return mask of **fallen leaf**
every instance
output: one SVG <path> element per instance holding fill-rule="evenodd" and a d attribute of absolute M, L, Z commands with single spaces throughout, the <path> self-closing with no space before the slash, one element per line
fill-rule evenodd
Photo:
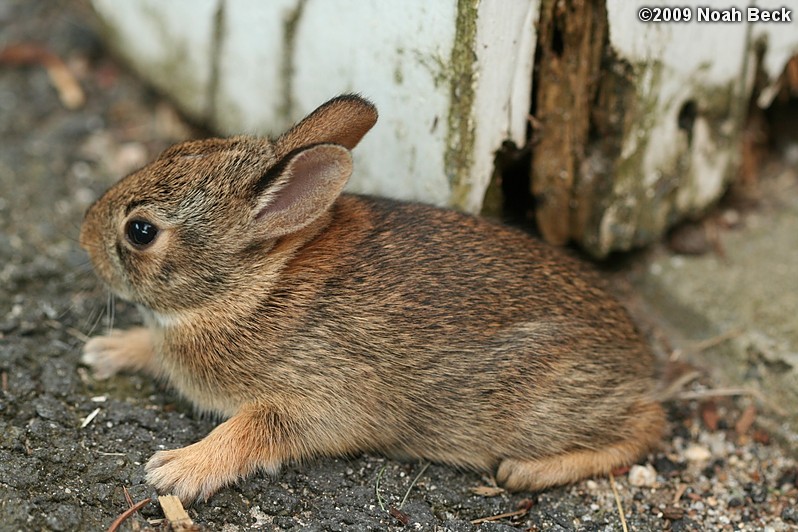
<path fill-rule="evenodd" d="M 621 466 L 612 470 L 611 474 L 616 477 L 622 476 L 629 472 L 631 467 L 627 466 Z"/>
<path fill-rule="evenodd" d="M 718 429 L 719 416 L 716 402 L 713 400 L 709 400 L 701 403 L 700 411 L 703 422 L 708 429 L 713 432 Z"/>
<path fill-rule="evenodd" d="M 749 405 L 742 413 L 737 421 L 735 425 L 735 430 L 738 435 L 746 434 L 753 424 L 756 418 L 756 409 L 753 405 Z"/>
<path fill-rule="evenodd" d="M 389 510 L 389 514 L 396 519 L 403 525 L 407 525 L 409 523 L 410 519 L 408 515 L 395 507 L 391 506 Z"/>
<path fill-rule="evenodd" d="M 678 520 L 683 518 L 685 513 L 684 509 L 676 506 L 667 506 L 661 511 L 664 517 L 670 520 Z"/>
<path fill-rule="evenodd" d="M 525 498 L 526 499 L 521 499 L 515 507 L 519 510 L 529 510 L 534 506 L 535 502 L 531 499 Z"/>
<path fill-rule="evenodd" d="M 759 429 L 755 429 L 753 436 L 754 441 L 761 444 L 766 445 L 770 445 L 770 437 L 769 433 L 763 430 Z"/>

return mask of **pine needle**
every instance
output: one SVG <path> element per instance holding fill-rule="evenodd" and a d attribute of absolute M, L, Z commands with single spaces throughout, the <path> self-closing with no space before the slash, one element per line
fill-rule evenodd
<path fill-rule="evenodd" d="M 405 503 L 412 489 L 416 484 L 419 479 L 424 473 L 426 471 L 430 464 L 428 461 L 422 468 L 421 470 L 413 480 L 400 503 L 398 509 L 401 510 Z"/>
<path fill-rule="evenodd" d="M 620 519 L 622 526 L 624 532 L 628 532 L 628 529 L 621 500 L 620 499 L 616 486 L 613 474 L 610 472 L 609 477 L 610 483 L 616 502 Z"/>
<path fill-rule="evenodd" d="M 386 508 L 379 491 L 379 487 L 381 479 L 386 468 L 388 464 L 385 464 L 380 470 L 377 477 L 375 485 L 375 492 L 378 503 L 382 511 L 386 511 Z"/>

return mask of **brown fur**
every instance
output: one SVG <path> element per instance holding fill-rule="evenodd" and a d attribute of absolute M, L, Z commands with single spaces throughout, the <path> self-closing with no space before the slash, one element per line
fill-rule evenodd
<path fill-rule="evenodd" d="M 186 501 L 208 497 L 223 486 L 259 468 L 274 470 L 287 460 L 370 451 L 406 458 L 421 458 L 479 470 L 498 469 L 498 478 L 511 489 L 537 489 L 570 482 L 632 462 L 657 443 L 664 422 L 662 410 L 654 400 L 653 359 L 621 305 L 603 290 L 599 279 L 575 260 L 515 230 L 444 209 L 339 193 L 352 168 L 348 153 L 377 119 L 371 104 L 348 95 L 329 102 L 274 142 L 241 137 L 190 142 L 171 148 L 156 161 L 113 187 L 88 210 L 81 237 L 99 275 L 119 294 L 139 304 L 147 327 L 89 341 L 84 358 L 102 377 L 124 369 L 142 369 L 165 377 L 198 407 L 230 417 L 205 439 L 183 449 L 157 452 L 147 465 L 148 480 L 161 491 L 172 491 Z M 135 216 L 157 224 L 160 234 L 149 248 L 137 249 L 125 239 L 125 222 Z"/>

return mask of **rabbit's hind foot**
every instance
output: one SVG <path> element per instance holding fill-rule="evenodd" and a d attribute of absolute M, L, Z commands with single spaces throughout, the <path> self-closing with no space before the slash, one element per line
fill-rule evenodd
<path fill-rule="evenodd" d="M 617 468 L 632 464 L 658 443 L 664 426 L 664 413 L 658 404 L 650 403 L 637 410 L 629 436 L 625 439 L 599 449 L 583 449 L 533 460 L 508 458 L 501 461 L 496 476 L 497 481 L 511 491 L 537 491 L 553 486 L 572 483 L 586 478 L 608 474 Z"/>

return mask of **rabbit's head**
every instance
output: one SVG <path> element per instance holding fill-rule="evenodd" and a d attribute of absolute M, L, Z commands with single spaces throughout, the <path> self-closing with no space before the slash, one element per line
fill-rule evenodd
<path fill-rule="evenodd" d="M 351 150 L 374 124 L 378 116 L 372 104 L 357 96 L 345 95 L 324 104 L 276 140 L 243 137 L 190 141 L 171 147 L 152 163 L 119 181 L 88 209 L 81 231 L 80 244 L 87 251 L 99 276 L 121 297 L 158 311 L 174 311 L 195 307 L 236 290 L 246 290 L 247 269 L 261 262 L 277 240 L 302 230 L 323 215 L 336 200 L 352 172 Z"/>

